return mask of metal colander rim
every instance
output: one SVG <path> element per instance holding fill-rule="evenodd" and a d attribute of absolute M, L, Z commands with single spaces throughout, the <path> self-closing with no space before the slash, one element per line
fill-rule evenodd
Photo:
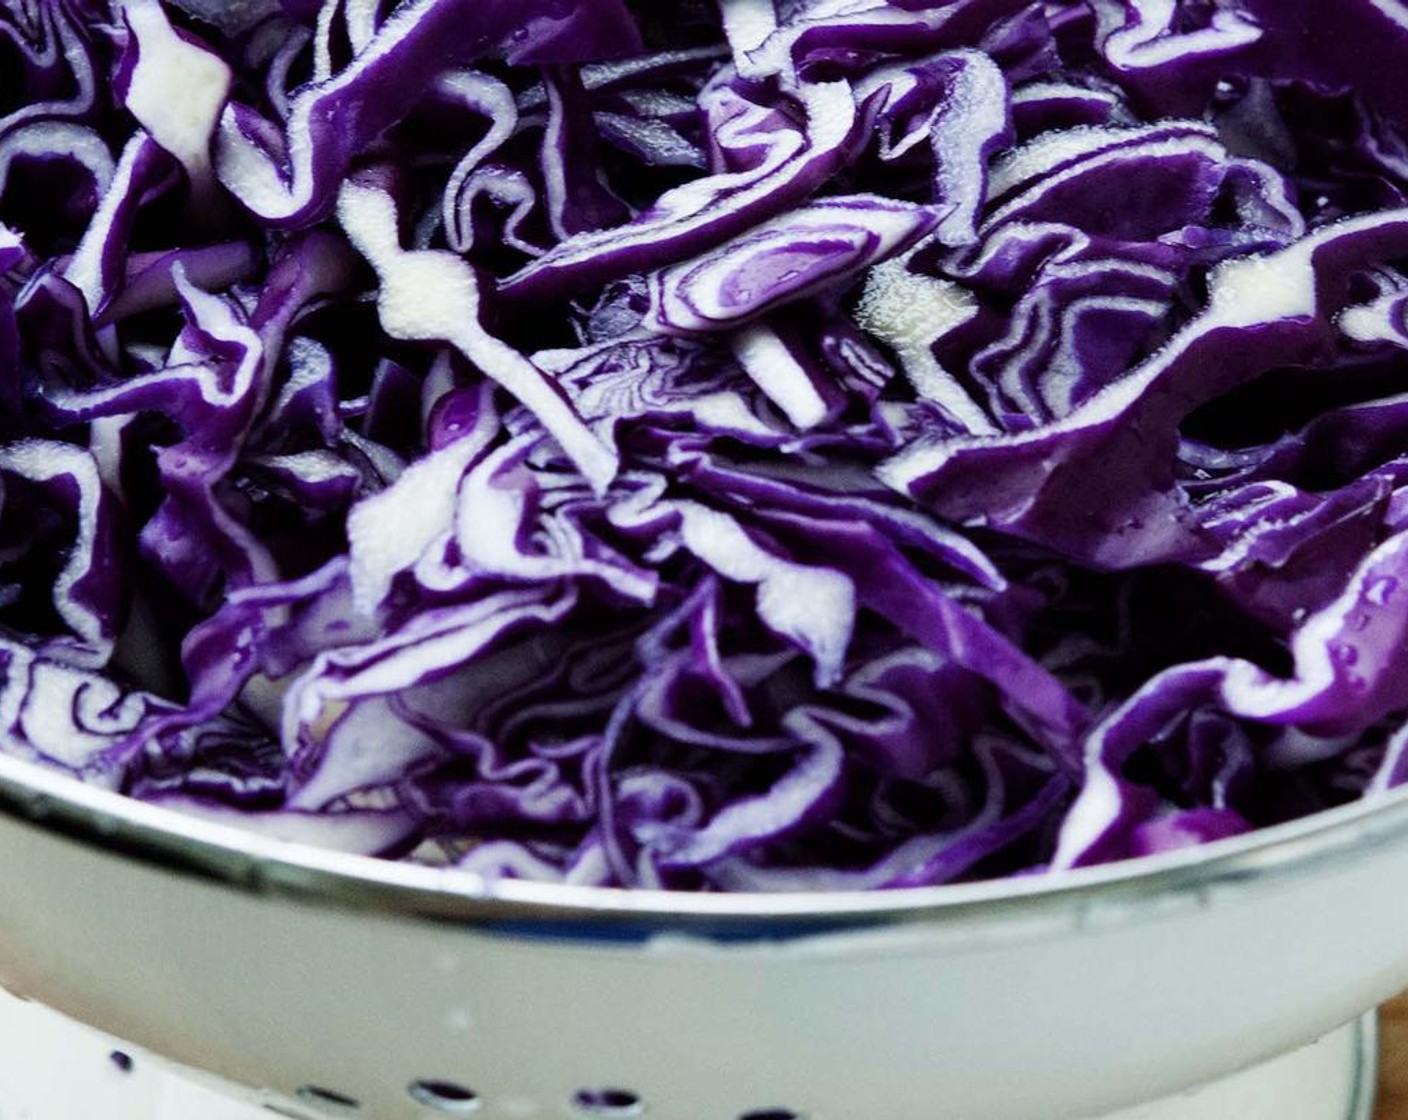
<path fill-rule="evenodd" d="M 133 799 L 24 760 L 0 755 L 0 813 L 134 861 L 238 889 L 305 902 L 463 924 L 588 931 L 605 925 L 659 931 L 699 928 L 759 936 L 915 922 L 959 922 L 996 913 L 1023 915 L 1116 900 L 1132 903 L 1305 873 L 1382 846 L 1408 841 L 1408 787 L 1261 830 L 1192 848 L 1074 871 L 982 882 L 876 891 L 711 894 L 573 886 L 523 881 L 490 881 L 464 870 L 423 866 L 334 851 L 271 838 Z"/>

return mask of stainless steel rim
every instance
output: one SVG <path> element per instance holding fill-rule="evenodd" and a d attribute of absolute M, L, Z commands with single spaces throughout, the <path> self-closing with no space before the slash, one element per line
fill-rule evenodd
<path fill-rule="evenodd" d="M 1363 1016 L 1357 1023 L 1355 1033 L 1356 1073 L 1348 1116 L 1348 1120 L 1371 1120 L 1376 1102 L 1379 1065 L 1378 1011 L 1372 1011 Z"/>
<path fill-rule="evenodd" d="M 612 926 L 649 932 L 696 929 L 732 934 L 766 936 L 912 922 L 963 922 L 981 914 L 1026 913 L 1116 899 L 1133 901 L 1295 875 L 1408 838 L 1408 788 L 1202 847 L 1071 872 L 998 881 L 889 891 L 708 894 L 578 887 L 516 881 L 489 882 L 469 872 L 385 861 L 275 840 L 143 803 L 26 761 L 0 755 L 0 813 L 141 862 L 250 891 L 312 902 L 471 925 L 534 929 Z"/>

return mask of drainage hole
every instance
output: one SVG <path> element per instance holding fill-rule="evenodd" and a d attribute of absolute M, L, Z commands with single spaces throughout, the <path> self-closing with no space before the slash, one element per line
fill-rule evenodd
<path fill-rule="evenodd" d="M 423 1079 L 411 1083 L 407 1088 L 407 1092 L 417 1103 L 445 1114 L 456 1115 L 467 1115 L 478 1110 L 482 1102 L 474 1091 L 453 1082 L 434 1079 Z"/>
<path fill-rule="evenodd" d="M 313 1085 L 305 1085 L 298 1088 L 295 1095 L 300 1099 L 328 1108 L 346 1111 L 355 1111 L 361 1107 L 358 1100 L 337 1091 Z"/>
<path fill-rule="evenodd" d="M 645 1112 L 644 1104 L 636 1093 L 620 1088 L 581 1089 L 573 1096 L 573 1104 L 582 1113 L 605 1120 L 622 1120 L 642 1116 Z"/>
<path fill-rule="evenodd" d="M 133 1069 L 135 1064 L 133 1058 L 125 1052 L 120 1050 L 114 1050 L 109 1055 L 109 1060 L 115 1068 L 123 1073 L 130 1073 Z"/>
<path fill-rule="evenodd" d="M 737 1120 L 805 1120 L 802 1114 L 788 1108 L 765 1108 L 747 1112 L 739 1116 Z"/>

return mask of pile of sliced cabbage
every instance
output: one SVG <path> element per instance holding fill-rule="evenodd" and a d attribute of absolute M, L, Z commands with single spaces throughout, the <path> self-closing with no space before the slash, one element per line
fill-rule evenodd
<path fill-rule="evenodd" d="M 146 801 L 288 839 L 504 877 L 689 891 L 896 888 L 1064 869 L 1212 841 L 1388 791 L 1408 774 L 1408 4 L 1389 1 L 1230 0 L 1 0 L 0 5 L 0 749 Z"/>

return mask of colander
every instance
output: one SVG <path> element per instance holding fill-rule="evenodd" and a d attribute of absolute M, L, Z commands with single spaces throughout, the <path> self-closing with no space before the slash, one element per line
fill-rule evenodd
<path fill-rule="evenodd" d="M 257 837 L 125 799 L 11 758 L 0 758 L 0 984 L 182 1064 L 260 1091 L 273 1109 L 396 1120 L 472 1113 L 481 1120 L 647 1116 L 653 1120 L 1048 1120 L 1096 1117 L 1243 1070 L 1327 1036 L 1348 1055 L 1357 1036 L 1338 1030 L 1408 983 L 1408 795 L 1394 795 L 1205 847 L 1065 875 L 883 893 L 703 896 L 486 882 L 462 872 L 375 861 Z M 1361 1097 L 1306 1106 L 1314 1119 L 1365 1114 Z"/>

